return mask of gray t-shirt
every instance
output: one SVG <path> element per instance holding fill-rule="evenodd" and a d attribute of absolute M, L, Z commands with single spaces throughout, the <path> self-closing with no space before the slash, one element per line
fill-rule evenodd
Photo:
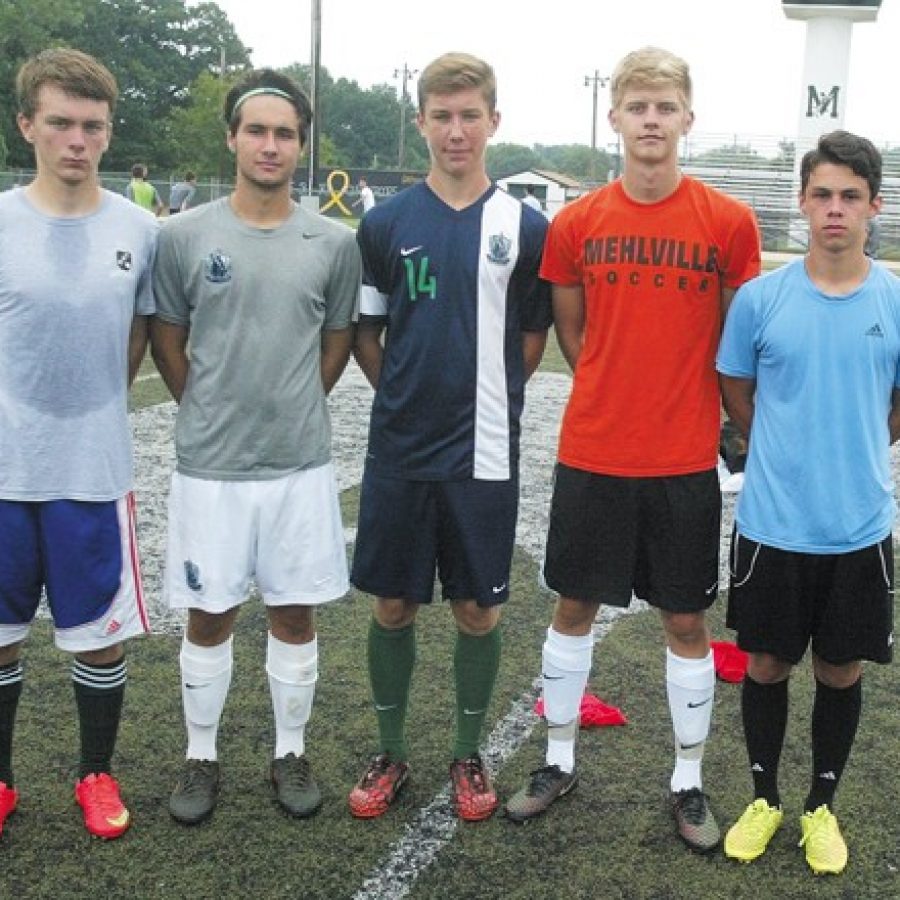
<path fill-rule="evenodd" d="M 189 328 L 190 369 L 176 422 L 177 471 L 189 476 L 217 480 L 264 480 L 327 463 L 331 457 L 330 424 L 321 376 L 321 331 L 348 328 L 357 316 L 361 266 L 354 234 L 350 228 L 298 207 L 286 222 L 271 231 L 250 227 L 235 216 L 226 198 L 173 217 L 162 227 L 154 277 L 158 318 Z"/>
<path fill-rule="evenodd" d="M 87 217 L 53 218 L 32 207 L 24 190 L 0 193 L 0 499 L 32 501 L 59 499 L 101 501 L 119 498 L 130 490 L 133 482 L 131 441 L 127 415 L 128 342 L 133 315 L 151 315 L 154 310 L 151 281 L 152 264 L 158 230 L 155 218 L 122 197 L 104 190 L 99 208 Z"/>
<path fill-rule="evenodd" d="M 184 181 L 175 183 L 171 189 L 169 199 L 169 210 L 180 210 L 186 200 L 189 206 L 197 188 L 189 182 Z"/>

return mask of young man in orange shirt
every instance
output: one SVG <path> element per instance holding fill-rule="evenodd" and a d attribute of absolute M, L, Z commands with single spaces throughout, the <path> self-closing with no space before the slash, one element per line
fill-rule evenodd
<path fill-rule="evenodd" d="M 565 207 L 551 225 L 540 274 L 553 283 L 554 318 L 560 346 L 575 376 L 562 427 L 545 563 L 546 582 L 559 596 L 543 650 L 544 697 L 548 730 L 547 765 L 532 773 L 526 786 L 508 802 L 507 815 L 519 823 L 539 814 L 576 784 L 574 746 L 580 701 L 589 676 L 593 645 L 592 626 L 601 603 L 625 608 L 635 594 L 660 610 L 667 646 L 666 682 L 676 741 L 676 762 L 671 781 L 671 800 L 680 835 L 692 849 L 706 852 L 718 844 L 720 835 L 701 784 L 701 757 L 710 722 L 715 678 L 704 611 L 716 600 L 721 499 L 716 472 L 720 411 L 714 357 L 726 307 L 738 285 L 760 272 L 758 229 L 749 208 L 680 173 L 677 144 L 693 125 L 688 64 L 667 51 L 647 47 L 626 55 L 612 76 L 610 123 L 624 141 L 626 166 L 623 177 Z"/>

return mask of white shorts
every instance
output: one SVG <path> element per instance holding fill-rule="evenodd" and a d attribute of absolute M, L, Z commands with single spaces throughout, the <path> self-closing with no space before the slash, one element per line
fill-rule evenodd
<path fill-rule="evenodd" d="M 245 601 L 254 580 L 266 605 L 316 605 L 340 598 L 348 591 L 348 568 L 336 481 L 332 463 L 297 472 L 278 479 L 247 481 L 221 481 L 192 478 L 177 473 L 173 474 L 170 496 L 165 598 L 171 608 L 195 608 L 212 613 L 223 613 Z"/>

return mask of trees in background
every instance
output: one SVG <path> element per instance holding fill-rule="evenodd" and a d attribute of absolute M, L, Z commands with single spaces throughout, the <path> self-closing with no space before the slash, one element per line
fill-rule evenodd
<path fill-rule="evenodd" d="M 148 162 L 152 171 L 166 170 L 175 162 L 171 131 L 173 114 L 188 105 L 190 89 L 202 73 L 220 73 L 224 63 L 226 74 L 249 66 L 249 54 L 227 17 L 215 3 L 205 2 L 189 7 L 181 0 L 0 0 L 0 140 L 7 145 L 9 167 L 29 167 L 32 157 L 15 124 L 14 77 L 19 66 L 29 56 L 50 46 L 72 46 L 94 55 L 110 68 L 120 85 L 120 98 L 114 121 L 115 138 L 104 161 L 105 168 L 125 171 L 136 161 Z"/>

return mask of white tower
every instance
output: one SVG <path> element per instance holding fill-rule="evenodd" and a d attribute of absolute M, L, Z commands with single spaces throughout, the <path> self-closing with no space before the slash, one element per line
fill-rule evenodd
<path fill-rule="evenodd" d="M 875 21 L 881 5 L 881 0 L 783 0 L 782 4 L 785 15 L 792 19 L 805 20 L 807 24 L 801 95 L 799 99 L 798 158 L 803 151 L 814 145 L 820 135 L 843 127 L 846 102 L 852 27 L 855 22 Z"/>
<path fill-rule="evenodd" d="M 852 30 L 854 22 L 875 22 L 882 0 L 782 0 L 783 11 L 788 18 L 807 21 L 802 83 L 799 100 L 799 118 L 794 166 L 794 198 L 800 193 L 800 162 L 805 152 L 814 147 L 821 135 L 844 127 Z M 789 230 L 789 244 L 806 245 L 806 225 L 795 205 Z"/>

